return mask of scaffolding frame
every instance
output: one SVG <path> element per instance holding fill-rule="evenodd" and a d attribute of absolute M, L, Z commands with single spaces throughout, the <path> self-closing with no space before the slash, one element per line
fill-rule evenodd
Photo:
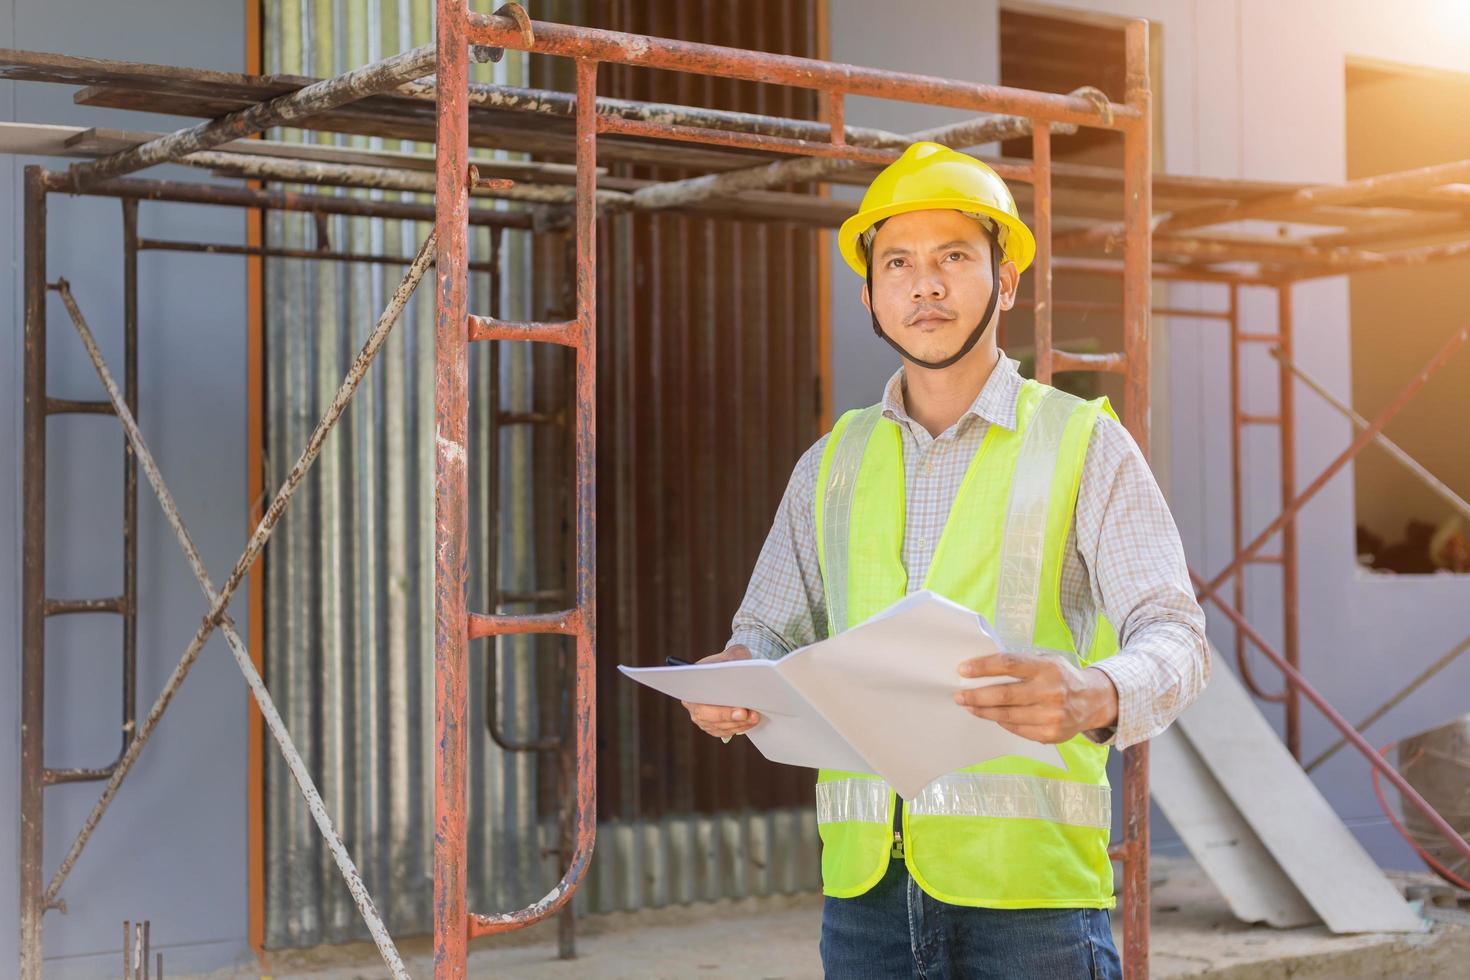
<path fill-rule="evenodd" d="M 1030 135 L 1032 160 L 997 162 L 1001 175 L 1030 189 L 1038 251 L 1033 279 L 1037 380 L 1065 371 L 1111 371 L 1124 379 L 1123 423 L 1148 453 L 1150 280 L 1226 284 L 1231 298 L 1226 312 L 1160 308 L 1161 315 L 1225 321 L 1231 341 L 1234 559 L 1210 580 L 1191 570 L 1200 591 L 1238 627 L 1237 659 L 1254 692 L 1286 703 L 1288 743 L 1299 754 L 1298 697 L 1304 696 L 1468 857 L 1467 845 L 1297 670 L 1295 517 L 1315 493 L 1365 446 L 1470 335 L 1462 326 L 1381 415 L 1302 492 L 1295 491 L 1290 285 L 1298 280 L 1470 255 L 1470 221 L 1463 217 L 1470 160 L 1322 188 L 1153 176 L 1147 22 L 1126 28 L 1127 92 L 1121 104 L 1092 89 L 1062 96 L 532 20 L 514 3 L 489 16 L 469 11 L 466 0 L 436 0 L 436 43 L 326 80 L 215 76 L 248 91 L 229 112 L 215 99 L 202 124 L 159 137 L 93 130 L 69 138 L 66 153 L 97 157 L 63 172 L 27 167 L 21 926 L 23 977 L 40 977 L 42 917 L 60 903 L 60 885 L 210 631 L 234 632 L 226 607 L 370 361 L 397 313 L 391 304 L 222 590 L 192 560 L 211 610 L 148 718 L 134 733 L 136 641 L 124 642 L 124 742 L 117 761 L 93 770 L 49 770 L 43 761 L 43 621 L 52 614 L 135 611 L 135 460 L 141 460 L 188 555 L 193 550 L 136 424 L 136 258 L 142 248 L 410 264 L 410 258 L 139 240 L 135 216 L 139 200 L 433 220 L 435 227 L 394 298 L 400 309 L 432 255 L 436 263 L 435 669 L 436 673 L 434 975 L 463 977 L 469 939 L 528 926 L 566 907 L 589 862 L 594 840 L 595 434 L 595 223 L 598 212 L 665 209 L 832 226 L 847 213 L 841 203 L 767 189 L 801 181 L 862 182 L 917 135 L 964 146 Z M 576 583 L 573 606 L 554 614 L 516 615 L 471 612 L 466 606 L 468 345 L 484 339 L 554 343 L 576 351 Z M 562 769 L 577 788 L 561 809 L 564 875 L 543 899 L 519 911 L 486 915 L 465 908 L 468 641 L 517 632 L 575 637 L 574 730 L 561 746 Z M 48 600 L 44 588 L 45 418 L 72 412 L 114 414 L 126 430 L 124 595 L 106 600 Z M 124 208 L 126 384 L 118 390 L 64 281 L 45 280 L 45 200 L 51 192 L 118 197 Z M 559 323 L 509 322 L 467 310 L 468 223 L 524 229 L 572 228 L 576 246 L 576 318 Z M 597 68 L 602 62 L 812 88 L 826 98 L 827 123 L 597 98 Z M 1123 864 L 1124 967 L 1130 979 L 1148 976 L 1147 744 L 1124 752 L 1124 835 L 1111 854 Z M 1123 351 L 1100 354 L 1069 353 L 1052 345 L 1055 272 L 1122 277 Z M 426 101 L 434 103 L 434 159 L 241 140 L 280 123 L 358 133 L 402 125 Z M 138 106 L 137 80 L 157 68 L 8 50 L 0 55 L 5 77 L 90 85 L 79 102 Z M 46 292 L 59 292 L 110 397 L 107 402 L 64 402 L 45 397 Z M 1240 432 L 1255 423 L 1281 427 L 1282 513 L 1249 543 L 1242 543 Z M 514 178 L 482 176 L 503 168 L 470 158 L 471 108 L 494 104 L 499 113 L 574 119 L 572 140 L 480 124 L 512 147 L 572 153 L 576 165 L 513 164 Z M 41 887 L 41 798 L 43 786 L 85 778 L 109 784 L 49 887 Z M 432 205 L 131 178 L 126 175 L 161 162 L 191 163 L 228 176 L 353 187 L 435 191 Z M 844 125 L 846 95 L 870 96 L 1000 114 L 908 136 Z M 574 60 L 576 95 L 469 84 L 469 58 L 495 59 L 507 48 Z M 1243 617 L 1242 569 L 1262 560 L 1282 563 L 1287 637 L 1279 653 Z M 686 159 L 714 173 L 664 184 L 599 178 L 599 135 L 615 159 L 691 146 Z M 1244 412 L 1240 404 L 1238 355 L 1244 343 L 1273 342 L 1280 359 L 1280 406 L 1275 418 Z M 1123 173 L 1052 162 L 1051 134 L 1077 125 L 1113 130 L 1125 141 Z M 1122 221 L 1059 224 L 1054 190 L 1086 195 L 1120 193 Z M 1275 335 L 1241 331 L 1238 296 L 1244 286 L 1276 289 L 1279 321 Z M 1210 233 L 1211 227 L 1247 220 L 1313 221 L 1349 231 L 1292 238 Z M 1246 640 L 1261 650 L 1288 678 L 1280 695 L 1260 691 L 1243 657 Z M 351 888 L 390 970 L 407 975 L 364 889 Z M 312 810 L 351 887 L 355 871 L 324 810 Z M 270 698 L 234 636 L 230 646 L 267 720 Z M 472 195 L 520 200 L 528 210 L 494 211 L 469 207 Z M 1155 191 L 1196 203 L 1154 216 Z M 179 95 L 165 84 L 152 90 L 153 104 L 179 110 Z M 296 753 L 283 727 L 271 727 L 289 764 Z M 1282 554 L 1263 557 L 1260 546 L 1279 530 Z M 291 768 L 311 806 L 309 773 Z M 1419 237 L 1460 235 L 1448 244 L 1414 244 Z M 1401 244 L 1383 252 L 1358 247 L 1382 240 Z M 1234 606 L 1218 591 L 1233 580 Z"/>

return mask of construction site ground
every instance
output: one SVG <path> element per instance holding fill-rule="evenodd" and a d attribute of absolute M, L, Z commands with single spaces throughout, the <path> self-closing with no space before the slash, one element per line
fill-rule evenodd
<path fill-rule="evenodd" d="M 817 945 L 821 916 L 821 896 L 805 894 L 591 916 L 578 921 L 578 957 L 568 961 L 556 959 L 556 923 L 546 922 L 518 933 L 473 942 L 468 964 L 471 977 L 634 980 L 674 978 L 757 978 L 793 980 L 822 977 Z M 1421 935 L 1333 935 L 1321 926 L 1282 930 L 1238 923 L 1213 885 L 1191 860 L 1155 857 L 1152 869 L 1152 977 L 1221 980 L 1408 978 L 1462 977 L 1470 956 L 1470 905 L 1424 907 L 1431 928 Z M 351 980 L 384 976 L 384 966 L 370 942 L 279 953 L 272 957 L 273 977 Z M 408 969 L 416 976 L 431 975 L 431 949 L 427 937 L 400 942 Z M 262 976 L 256 967 L 214 972 L 199 980 L 239 980 Z M 1400 887 L 1437 882 L 1429 875 L 1390 873 Z"/>

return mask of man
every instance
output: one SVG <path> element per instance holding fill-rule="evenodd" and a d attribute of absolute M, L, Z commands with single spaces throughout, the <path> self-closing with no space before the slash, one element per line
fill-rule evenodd
<path fill-rule="evenodd" d="M 1107 846 L 1112 809 L 1105 769 L 1107 752 L 1157 735 L 1197 696 L 1209 674 L 1203 615 L 1194 598 L 1176 528 L 1143 457 L 1104 399 L 1087 402 L 1022 377 L 996 346 L 994 323 L 1014 302 L 1019 279 L 1036 247 L 1004 183 L 985 163 L 936 143 L 916 143 L 877 177 L 839 235 L 841 254 L 865 281 L 862 297 L 876 331 L 903 359 L 877 406 L 849 413 L 798 461 L 725 649 L 704 661 L 779 656 L 866 619 L 908 593 L 925 586 L 982 613 L 994 624 L 1008 652 L 966 660 L 956 678 L 955 706 L 1033 740 L 1058 744 L 1066 769 L 1011 755 L 951 773 L 904 802 L 872 774 L 821 771 L 816 785 L 825 896 L 820 954 L 828 977 L 1115 977 L 1121 974 L 1106 911 L 1115 904 Z M 727 740 L 761 723 L 748 709 L 686 704 L 699 728 Z M 962 678 L 1005 677 L 1003 684 L 961 689 Z"/>

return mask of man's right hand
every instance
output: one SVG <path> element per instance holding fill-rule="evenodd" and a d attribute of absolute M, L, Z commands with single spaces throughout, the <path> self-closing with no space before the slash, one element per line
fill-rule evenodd
<path fill-rule="evenodd" d="M 726 739 L 747 732 L 762 720 L 754 710 L 681 701 L 689 713 L 694 724 L 709 735 Z M 734 645 L 721 652 L 700 659 L 697 663 L 702 664 L 751 659 L 752 655 L 746 646 Z"/>

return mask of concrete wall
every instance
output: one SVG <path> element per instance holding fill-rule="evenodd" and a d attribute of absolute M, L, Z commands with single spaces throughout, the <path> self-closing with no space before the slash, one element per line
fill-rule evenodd
<path fill-rule="evenodd" d="M 48 913 L 44 924 L 48 976 L 117 976 L 122 920 L 151 919 L 153 943 L 170 975 L 248 960 L 245 831 L 245 687 L 218 637 L 203 654 L 61 892 L 70 911 Z M 216 581 L 232 564 L 245 540 L 245 266 L 237 259 L 145 253 L 140 262 L 141 425 Z M 24 165 L 55 162 L 0 155 L 0 261 L 5 283 L 0 311 L 0 458 L 9 461 L 0 492 L 0 818 L 0 975 L 13 975 L 18 955 L 18 728 L 23 319 L 21 190 Z M 243 6 L 238 0 L 164 0 L 108 4 L 74 0 L 0 0 L 0 46 L 235 70 L 244 67 Z M 114 596 L 121 588 L 121 433 L 106 417 L 65 417 L 49 422 L 47 590 L 53 596 Z M 48 625 L 47 764 L 102 765 L 118 752 L 120 629 L 115 616 L 57 618 Z M 139 474 L 139 716 L 145 714 L 206 609 L 168 526 Z M 107 358 L 121 376 L 121 206 L 113 200 L 51 196 L 47 274 L 69 278 Z M 183 120 L 74 106 L 71 87 L 0 81 L 0 119 L 155 130 L 176 128 Z M 243 242 L 244 218 L 237 210 L 143 204 L 140 225 L 145 236 Z M 49 393 L 60 397 L 101 398 L 100 387 L 59 300 L 49 300 Z M 45 874 L 51 874 L 101 788 L 77 783 L 45 791 Z M 243 630 L 247 599 L 241 594 L 232 608 Z"/>
<path fill-rule="evenodd" d="M 1470 42 L 1470 15 L 1461 4 L 1423 0 L 1386 9 L 1367 0 L 1190 0 L 1079 0 L 1024 8 L 1150 18 L 1161 25 L 1162 165 L 1170 173 L 1325 182 L 1345 180 L 1345 63 L 1351 56 L 1461 71 Z M 1301 516 L 1301 635 L 1303 668 L 1348 718 L 1361 718 L 1392 690 L 1470 631 L 1470 577 L 1387 578 L 1362 574 L 1354 563 L 1352 470 L 1333 479 Z M 1219 324 L 1156 321 L 1168 338 L 1164 356 L 1156 358 L 1154 429 L 1169 431 L 1165 451 L 1154 456 L 1192 566 L 1216 570 L 1230 560 L 1227 342 Z M 922 17 L 900 17 L 878 0 L 832 3 L 832 59 L 994 83 L 998 65 L 995 0 L 925 4 Z M 874 401 L 896 357 L 870 333 L 852 275 L 832 250 L 834 411 Z M 1296 287 L 1294 305 L 1299 362 L 1340 396 L 1352 400 L 1347 279 L 1337 277 Z M 1416 867 L 1418 860 L 1380 816 L 1361 757 L 1347 750 L 1318 770 L 1318 786 L 1379 860 L 1393 866 Z M 1380 743 L 1438 724 L 1469 709 L 1470 661 L 1463 660 L 1372 728 L 1372 739 Z M 1297 486 L 1313 478 L 1352 439 L 1348 426 L 1306 388 L 1298 387 Z M 1275 437 L 1262 430 L 1246 442 L 1247 527 L 1258 530 L 1280 512 Z M 1247 612 L 1268 638 L 1280 638 L 1279 576 L 1259 570 L 1251 574 Z M 943 120 L 896 104 L 852 100 L 850 121 L 911 130 Z M 1246 361 L 1248 405 L 1253 412 L 1275 410 L 1275 365 L 1263 353 Z M 1248 330 L 1274 326 L 1275 296 L 1249 289 L 1243 295 Z M 1173 287 L 1170 305 L 1224 307 L 1219 288 Z M 1333 733 L 1308 706 L 1305 710 L 1305 751 L 1311 755 L 1334 739 Z M 1210 631 L 1220 649 L 1234 649 L 1225 617 L 1211 610 Z M 1160 818 L 1158 844 L 1169 850 L 1171 834 Z M 1259 674 L 1274 680 L 1268 663 Z"/>

